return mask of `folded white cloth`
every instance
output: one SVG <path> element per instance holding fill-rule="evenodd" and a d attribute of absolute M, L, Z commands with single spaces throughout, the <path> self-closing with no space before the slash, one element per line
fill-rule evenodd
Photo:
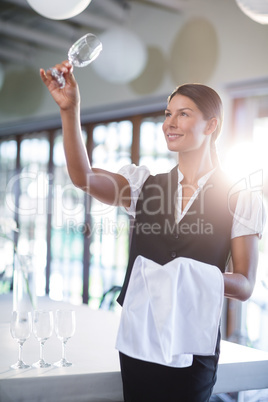
<path fill-rule="evenodd" d="M 191 259 L 180 257 L 162 266 L 139 255 L 134 263 L 122 310 L 121 319 L 116 342 L 116 349 L 127 355 L 139 359 L 174 367 L 186 367 L 192 364 L 193 354 L 202 355 L 214 355 L 215 351 L 223 302 L 224 292 L 223 275 L 217 267 Z"/>

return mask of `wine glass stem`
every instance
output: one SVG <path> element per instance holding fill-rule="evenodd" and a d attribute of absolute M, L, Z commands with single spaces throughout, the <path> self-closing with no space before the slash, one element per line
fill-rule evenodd
<path fill-rule="evenodd" d="M 44 359 L 44 343 L 46 342 L 42 341 L 40 343 L 40 360 L 43 361 Z"/>
<path fill-rule="evenodd" d="M 66 345 L 67 341 L 63 341 L 62 344 L 62 359 L 65 360 L 66 360 Z"/>
<path fill-rule="evenodd" d="M 21 363 L 22 359 L 22 350 L 24 342 L 25 341 L 20 341 L 18 342 L 19 344 L 19 354 L 18 359 Z"/>

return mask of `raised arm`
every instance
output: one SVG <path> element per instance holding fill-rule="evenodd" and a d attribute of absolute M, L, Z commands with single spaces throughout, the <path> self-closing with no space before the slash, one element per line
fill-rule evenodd
<path fill-rule="evenodd" d="M 248 236 L 243 236 L 232 239 L 231 250 L 232 253 L 233 273 L 224 273 L 224 280 L 225 296 L 243 301 L 247 300 L 251 295 L 253 291 L 255 283 L 258 260 L 258 235 L 246 235 Z"/>
<path fill-rule="evenodd" d="M 121 175 L 100 169 L 96 169 L 91 167 L 83 139 L 82 138 L 80 118 L 80 96 L 78 86 L 72 72 L 72 65 L 67 60 L 55 66 L 55 68 L 62 72 L 66 81 L 65 87 L 61 89 L 49 70 L 46 72 L 40 68 L 40 75 L 42 80 L 45 84 L 59 107 L 61 116 L 63 133 L 63 141 L 68 171 L 71 179 L 74 185 L 80 188 L 102 202 L 112 205 L 120 205 L 126 207 L 130 206 L 130 189 L 127 180 Z"/>

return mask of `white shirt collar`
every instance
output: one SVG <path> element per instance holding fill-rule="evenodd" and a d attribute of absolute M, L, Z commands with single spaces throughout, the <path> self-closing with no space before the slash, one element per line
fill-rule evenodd
<path fill-rule="evenodd" d="M 200 178 L 199 177 L 198 183 L 198 187 L 201 188 L 202 188 L 213 173 L 216 169 L 217 168 L 213 168 L 213 169 Z M 183 173 L 181 172 L 178 164 L 178 184 L 179 182 L 180 184 L 184 177 Z"/>

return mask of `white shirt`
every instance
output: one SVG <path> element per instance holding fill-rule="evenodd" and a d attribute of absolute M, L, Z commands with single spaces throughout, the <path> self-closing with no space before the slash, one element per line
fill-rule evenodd
<path fill-rule="evenodd" d="M 240 191 L 233 219 L 231 238 L 248 235 L 255 234 L 261 237 L 266 221 L 266 216 L 264 206 L 259 192 L 244 190 L 245 191 Z M 136 204 L 143 185 L 151 173 L 146 166 L 136 166 L 135 164 L 131 164 L 122 167 L 118 172 L 128 180 L 131 190 L 131 206 L 127 209 L 127 213 L 135 217 Z M 212 170 L 198 180 L 198 187 L 182 212 L 182 187 L 181 183 L 184 177 L 178 167 L 178 190 L 177 207 L 175 210 L 175 219 L 178 224 L 189 209 L 203 187 L 215 169 Z"/>

